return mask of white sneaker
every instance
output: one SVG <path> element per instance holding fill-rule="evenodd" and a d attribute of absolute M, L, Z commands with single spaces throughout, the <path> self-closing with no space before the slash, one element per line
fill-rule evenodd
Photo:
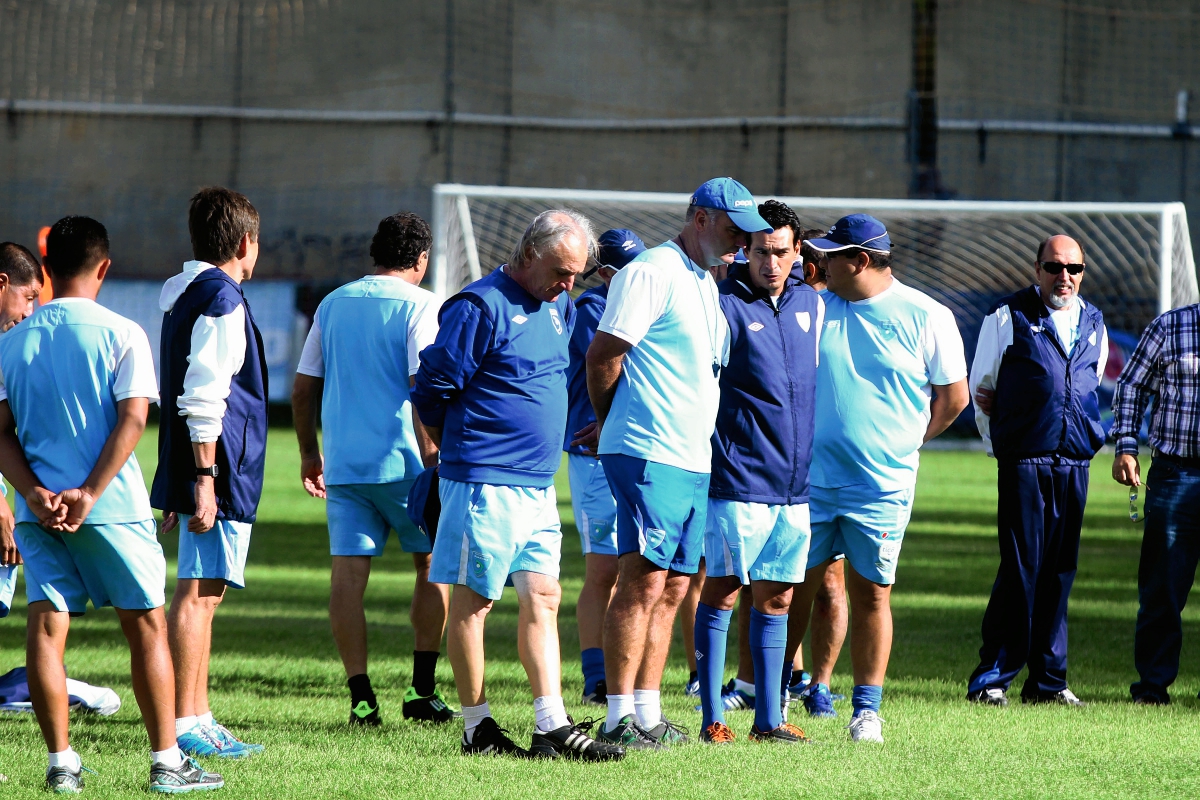
<path fill-rule="evenodd" d="M 848 727 L 854 742 L 866 742 L 883 743 L 882 728 L 883 719 L 879 717 L 877 713 L 871 710 L 863 710 L 854 715 Z"/>

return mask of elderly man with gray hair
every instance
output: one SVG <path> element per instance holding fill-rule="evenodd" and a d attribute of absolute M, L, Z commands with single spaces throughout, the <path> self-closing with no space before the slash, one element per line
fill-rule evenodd
<path fill-rule="evenodd" d="M 568 347 L 576 313 L 568 293 L 596 251 L 595 235 L 589 220 L 573 211 L 545 211 L 532 221 L 506 263 L 446 301 L 439 314 L 439 334 L 422 352 L 412 398 L 423 425 L 442 450 L 439 470 L 441 511 L 432 556 L 430 582 L 454 585 L 448 620 L 448 651 L 465 720 L 462 753 L 575 758 L 592 761 L 622 758 L 625 749 L 593 740 L 567 717 L 561 693 L 561 663 L 556 621 L 562 592 L 558 580 L 562 538 L 554 485 L 566 423 Z M 494 601 L 499 599 L 507 582 L 515 587 L 519 601 L 518 651 L 533 691 L 536 723 L 529 751 L 517 746 L 491 716 L 484 690 L 484 623 Z"/>

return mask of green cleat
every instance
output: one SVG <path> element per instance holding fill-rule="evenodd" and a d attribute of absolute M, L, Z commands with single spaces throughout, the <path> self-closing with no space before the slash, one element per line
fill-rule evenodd
<path fill-rule="evenodd" d="M 365 700 L 361 700 L 356 706 L 352 707 L 349 722 L 353 726 L 373 727 L 381 725 L 378 703 L 375 707 L 371 707 Z"/>
<path fill-rule="evenodd" d="M 688 730 L 662 717 L 658 725 L 646 731 L 647 735 L 663 746 L 670 746 L 688 742 Z"/>
<path fill-rule="evenodd" d="M 665 749 L 664 745 L 654 738 L 638 724 L 636 716 L 631 714 L 622 718 L 617 728 L 612 731 L 606 730 L 603 722 L 599 727 L 597 739 L 610 744 L 619 745 L 628 750 L 656 750 Z"/>
<path fill-rule="evenodd" d="M 461 717 L 461 713 L 450 706 L 440 691 L 435 690 L 432 695 L 424 697 L 419 695 L 411 685 L 407 690 L 403 701 L 402 712 L 405 719 L 432 722 L 442 724 Z"/>

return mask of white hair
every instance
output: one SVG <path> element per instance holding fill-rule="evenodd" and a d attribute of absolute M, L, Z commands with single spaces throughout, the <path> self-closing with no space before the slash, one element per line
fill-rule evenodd
<path fill-rule="evenodd" d="M 524 232 L 510 254 L 508 262 L 513 269 L 522 267 L 552 250 L 571 234 L 579 234 L 587 244 L 589 261 L 594 261 L 597 255 L 598 247 L 595 230 L 589 219 L 579 212 L 568 209 L 551 209 L 538 214 L 529 225 Z"/>

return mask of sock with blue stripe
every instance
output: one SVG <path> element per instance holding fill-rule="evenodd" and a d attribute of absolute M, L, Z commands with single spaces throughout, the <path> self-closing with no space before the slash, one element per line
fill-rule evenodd
<path fill-rule="evenodd" d="M 595 691 L 597 682 L 605 679 L 604 662 L 604 656 L 602 648 L 589 648 L 582 651 L 581 655 L 582 663 L 582 671 L 584 679 L 584 687 L 583 691 L 585 695 L 591 694 Z"/>
<path fill-rule="evenodd" d="M 852 702 L 854 717 L 862 711 L 869 710 L 879 713 L 882 697 L 882 686 L 868 685 L 854 685 L 852 693 Z"/>
<path fill-rule="evenodd" d="M 751 608 L 749 638 L 755 673 L 756 702 L 755 707 L 755 725 L 762 732 L 773 730 L 782 724 L 782 713 L 780 700 L 782 691 L 780 684 L 787 637 L 787 614 L 768 615 Z"/>
<path fill-rule="evenodd" d="M 717 609 L 700 602 L 697 607 L 694 635 L 702 715 L 702 731 L 707 729 L 713 722 L 724 722 L 723 707 L 721 692 L 725 663 L 728 631 L 733 611 Z"/>

